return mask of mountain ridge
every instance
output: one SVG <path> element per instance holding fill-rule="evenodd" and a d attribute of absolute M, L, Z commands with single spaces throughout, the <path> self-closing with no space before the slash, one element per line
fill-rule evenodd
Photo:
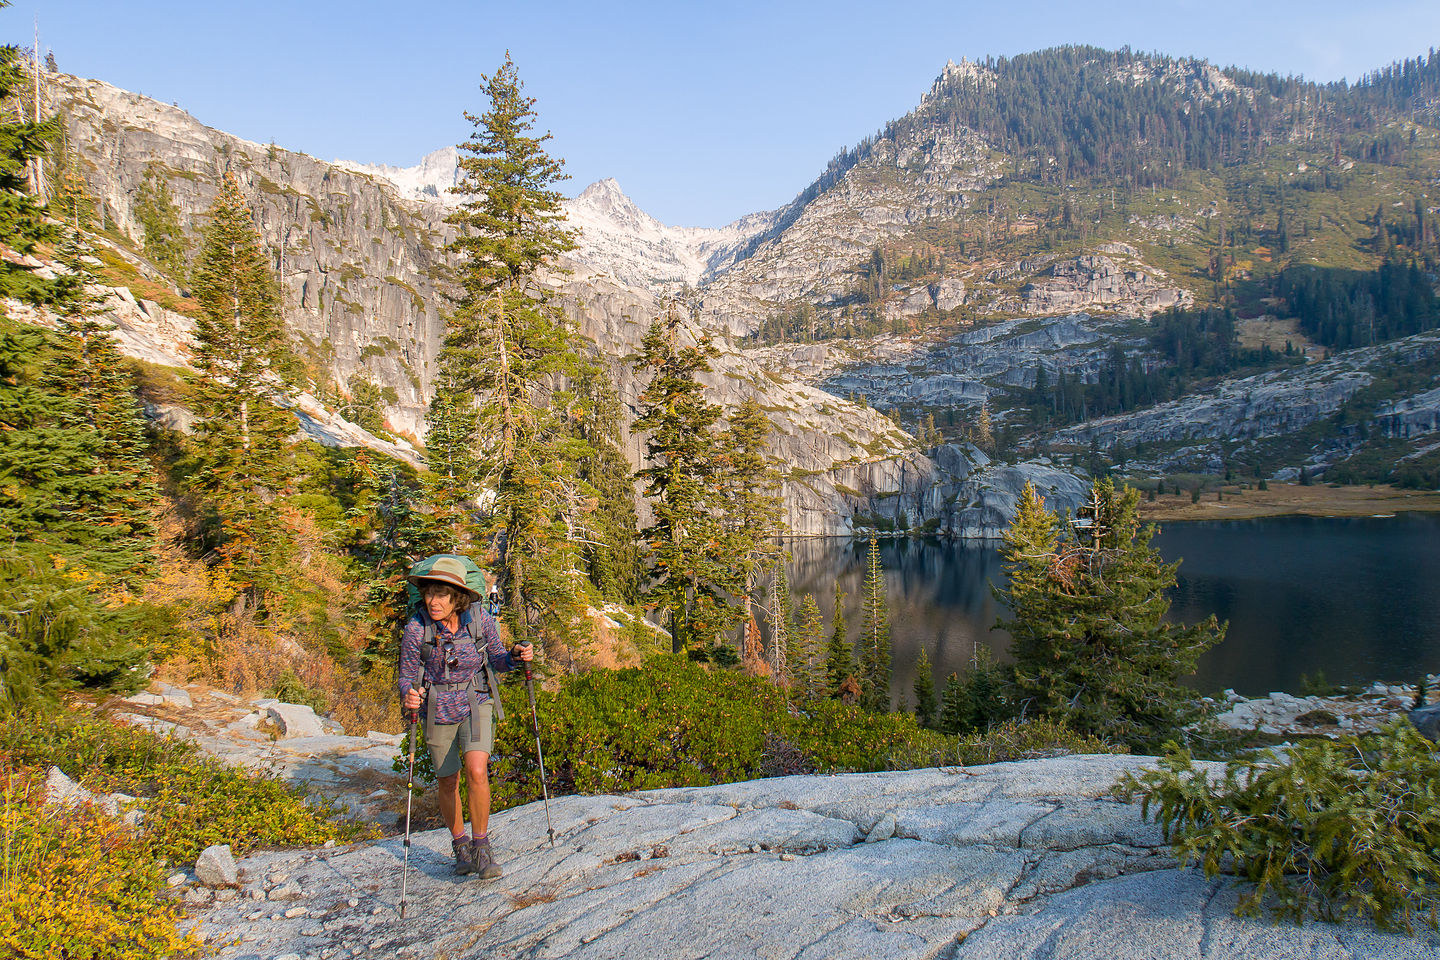
<path fill-rule="evenodd" d="M 969 345 L 974 364 L 956 368 L 947 345 L 955 334 L 1030 315 L 1049 325 L 1066 315 L 1143 323 L 1158 310 L 1236 297 L 1293 261 L 1359 266 L 1375 262 L 1381 230 L 1408 242 L 1395 224 L 1368 225 L 1427 182 L 1414 172 L 1440 154 L 1435 127 L 1405 119 L 1367 129 L 1336 107 L 1327 115 L 1286 96 L 1331 88 L 1215 68 L 1202 61 L 1068 48 L 1006 60 L 947 64 L 915 109 L 837 157 L 789 205 L 718 228 L 668 228 L 636 206 L 610 178 L 565 202 L 582 244 L 559 264 L 575 274 L 547 280 L 606 357 L 626 403 L 636 395 L 624 358 L 667 297 L 680 296 L 725 349 L 712 386 L 722 404 L 776 390 L 774 451 L 788 467 L 787 499 L 799 533 L 853 533 L 857 518 L 883 516 L 904 526 L 934 520 L 944 529 L 977 529 L 946 518 L 951 507 L 913 486 L 944 461 L 925 420 L 939 421 L 941 440 L 961 447 L 981 401 L 1014 433 L 1037 369 L 1093 378 L 1103 369 L 1104 348 L 1008 337 Z M 132 199 L 147 167 L 157 162 L 191 222 L 206 208 L 220 168 L 237 170 L 254 198 L 258 227 L 276 253 L 292 325 L 340 384 L 360 373 L 399 394 L 389 413 L 398 428 L 421 434 L 431 368 L 443 329 L 447 195 L 439 188 L 453 172 L 454 148 L 434 152 L 413 169 L 326 163 L 210 130 L 178 110 L 157 117 L 134 95 L 59 77 L 74 142 L 87 152 L 87 176 L 121 232 L 139 235 Z M 1091 164 L 1139 164 L 1169 140 L 1090 158 L 1038 149 L 1035 131 L 986 132 L 962 122 L 979 98 L 1029 86 L 1048 71 L 1057 76 L 1055 91 L 1092 97 L 1097 118 L 1105 104 L 1138 103 L 1179 116 L 1201 100 L 1231 111 L 1259 101 L 1284 136 L 1175 155 L 1180 167 L 1122 184 L 1071 175 Z M 887 336 L 908 343 L 901 379 L 870 380 L 858 373 Z M 1138 327 L 1111 343 L 1137 364 L 1158 362 Z M 827 380 L 807 379 L 807 345 L 826 343 Z M 1433 256 L 1433 207 L 1410 240 L 1417 255 Z M 1384 103 L 1385 85 L 1336 95 L 1328 102 Z M 1023 105 L 1007 107 L 1015 122 L 1051 123 Z M 1237 454 L 1217 448 L 1196 454 L 1207 465 Z M 953 495 L 971 466 L 937 484 Z M 886 403 L 889 420 L 851 399 Z M 874 471 L 863 483 L 848 474 L 857 464 Z M 628 454 L 638 464 L 640 444 L 626 436 Z M 1319 135 L 1348 129 L 1338 146 Z M 807 385 L 805 391 L 778 390 L 787 380 Z M 1169 470 L 1185 464 L 1163 457 L 1153 462 Z M 1297 329 L 1265 322 L 1303 342 Z M 858 371 L 836 379 L 835 364 Z"/>

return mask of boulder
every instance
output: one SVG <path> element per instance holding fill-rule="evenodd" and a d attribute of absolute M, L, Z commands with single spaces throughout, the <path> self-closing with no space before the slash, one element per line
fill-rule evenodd
<path fill-rule="evenodd" d="M 268 892 L 267 899 L 273 902 L 282 902 L 300 899 L 303 895 L 303 890 L 298 882 L 289 880 L 277 885 Z"/>
<path fill-rule="evenodd" d="M 1440 742 L 1440 705 L 1433 705 L 1415 709 L 1408 712 L 1408 717 L 1418 732 L 1433 742 Z"/>
<path fill-rule="evenodd" d="M 326 735 L 321 719 L 310 706 L 273 702 L 264 707 L 268 716 L 280 729 L 282 738 L 307 737 L 317 737 Z"/>
<path fill-rule="evenodd" d="M 229 844 L 208 846 L 197 859 L 194 872 L 200 882 L 212 887 L 233 886 L 238 883 L 238 874 L 236 865 Z"/>
<path fill-rule="evenodd" d="M 156 684 L 156 691 L 160 696 L 164 706 L 189 708 L 193 707 L 193 702 L 189 693 L 185 690 L 170 684 L 161 682 Z"/>
<path fill-rule="evenodd" d="M 44 787 L 43 804 L 50 805 L 73 806 L 96 802 L 96 796 L 72 780 L 57 766 L 51 766 L 47 774 Z"/>

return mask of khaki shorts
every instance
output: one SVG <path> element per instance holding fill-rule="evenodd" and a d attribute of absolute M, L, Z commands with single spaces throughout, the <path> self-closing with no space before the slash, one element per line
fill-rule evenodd
<path fill-rule="evenodd" d="M 488 701 L 479 705 L 475 719 L 480 735 L 477 741 L 471 734 L 471 717 L 456 724 L 438 724 L 434 727 L 436 734 L 433 740 L 427 742 L 435 772 L 438 777 L 453 776 L 461 770 L 462 754 L 480 750 L 488 755 L 493 752 L 493 704 Z"/>

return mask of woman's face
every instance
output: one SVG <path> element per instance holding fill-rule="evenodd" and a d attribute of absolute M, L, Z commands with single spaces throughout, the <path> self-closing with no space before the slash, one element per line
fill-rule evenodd
<path fill-rule="evenodd" d="M 424 584 L 420 589 L 427 611 L 432 621 L 447 621 L 460 608 L 461 596 L 454 588 L 440 584 Z"/>

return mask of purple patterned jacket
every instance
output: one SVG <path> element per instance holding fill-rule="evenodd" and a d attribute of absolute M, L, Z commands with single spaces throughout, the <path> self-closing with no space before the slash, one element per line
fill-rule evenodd
<path fill-rule="evenodd" d="M 424 688 L 442 681 L 447 642 L 474 637 L 475 645 L 464 644 L 453 646 L 453 655 L 459 663 L 450 668 L 450 682 L 465 683 L 482 667 L 479 650 L 484 649 L 494 670 L 500 673 L 514 668 L 515 661 L 503 646 L 493 619 L 488 613 L 481 612 L 478 625 L 471 624 L 470 608 L 461 611 L 459 629 L 452 635 L 440 622 L 435 624 L 436 653 L 427 665 L 423 663 L 426 652 L 424 642 L 425 622 L 417 613 L 407 622 L 402 636 L 398 686 L 402 699 L 409 691 L 424 665 Z M 469 717 L 470 711 L 467 692 L 462 688 L 446 691 L 436 691 L 436 724 L 457 724 Z M 480 693 L 480 702 L 488 701 L 489 695 Z M 422 716 L 426 710 L 422 701 Z"/>

